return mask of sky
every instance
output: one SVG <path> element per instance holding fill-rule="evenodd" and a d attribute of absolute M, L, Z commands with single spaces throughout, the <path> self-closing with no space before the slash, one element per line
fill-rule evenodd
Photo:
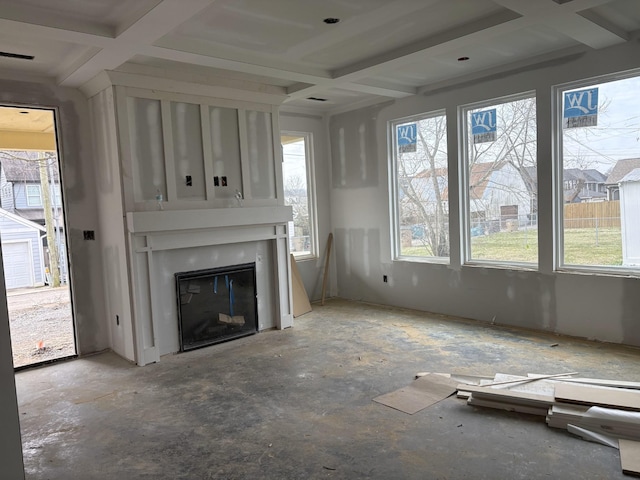
<path fill-rule="evenodd" d="M 581 87 L 575 90 L 598 87 L 599 91 L 599 104 L 598 125 L 594 127 L 584 127 L 570 133 L 565 131 L 563 136 L 564 156 L 565 167 L 571 168 L 577 164 L 586 164 L 590 168 L 595 168 L 605 174 L 611 169 L 617 160 L 628 158 L 640 158 L 640 76 L 591 86 Z M 569 135 L 580 139 L 579 143 L 571 139 Z M 579 159 L 575 162 L 571 160 L 575 158 Z"/>

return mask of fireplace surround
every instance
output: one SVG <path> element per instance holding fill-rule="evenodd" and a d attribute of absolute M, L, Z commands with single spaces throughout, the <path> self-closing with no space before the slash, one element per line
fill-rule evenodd
<path fill-rule="evenodd" d="M 178 324 L 178 303 L 176 299 L 176 273 L 207 269 L 227 268 L 233 265 L 255 263 L 257 326 L 258 330 L 289 327 L 293 325 L 287 223 L 291 217 L 291 207 L 241 207 L 235 208 L 208 210 L 139 212 L 126 213 L 131 250 L 134 316 L 133 327 L 136 363 L 143 365 L 159 361 L 161 356 L 181 351 Z"/>

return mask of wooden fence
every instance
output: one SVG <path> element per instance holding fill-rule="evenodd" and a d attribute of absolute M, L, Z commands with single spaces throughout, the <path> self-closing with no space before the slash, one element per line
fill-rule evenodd
<path fill-rule="evenodd" d="M 619 201 L 607 201 L 603 202 L 583 203 L 564 204 L 564 228 L 594 228 L 598 227 L 611 228 L 620 228 L 620 205 Z"/>

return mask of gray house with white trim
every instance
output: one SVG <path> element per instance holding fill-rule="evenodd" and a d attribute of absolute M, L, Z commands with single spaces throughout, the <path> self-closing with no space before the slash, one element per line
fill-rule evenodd
<path fill-rule="evenodd" d="M 43 226 L 0 208 L 0 233 L 2 248 L 2 255 L 4 266 L 6 289 L 33 287 L 44 285 L 45 280 L 44 254 L 42 237 L 46 234 Z"/>

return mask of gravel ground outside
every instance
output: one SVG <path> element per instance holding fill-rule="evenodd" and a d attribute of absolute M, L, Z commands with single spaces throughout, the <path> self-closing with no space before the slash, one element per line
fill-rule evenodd
<path fill-rule="evenodd" d="M 18 367 L 73 355 L 75 350 L 73 326 L 69 291 L 67 286 L 56 288 L 44 287 L 29 289 L 10 290 L 7 294 L 14 367 Z M 43 342 L 42 348 L 38 348 L 39 342 Z"/>

